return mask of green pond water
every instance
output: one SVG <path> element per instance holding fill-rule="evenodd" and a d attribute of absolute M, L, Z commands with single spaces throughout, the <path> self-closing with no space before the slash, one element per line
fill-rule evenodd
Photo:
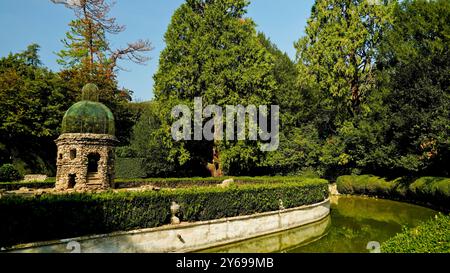
<path fill-rule="evenodd" d="M 403 226 L 415 227 L 421 222 L 433 217 L 439 212 L 426 208 L 401 202 L 361 197 L 343 197 L 332 198 L 331 209 L 331 214 L 326 218 L 313 224 L 266 236 L 216 248 L 209 249 L 203 252 L 224 253 L 271 253 L 275 252 L 292 253 L 365 253 L 370 252 L 368 247 L 369 242 L 375 242 L 382 243 L 402 231 Z"/>

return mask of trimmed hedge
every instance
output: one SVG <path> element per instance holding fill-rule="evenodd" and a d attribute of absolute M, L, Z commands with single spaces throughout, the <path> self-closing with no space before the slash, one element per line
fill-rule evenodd
<path fill-rule="evenodd" d="M 138 187 L 147 185 L 151 185 L 156 187 L 165 188 L 184 188 L 196 186 L 205 187 L 211 186 L 215 186 L 225 180 L 232 177 L 218 177 L 214 178 L 210 177 L 211 178 L 159 178 L 137 179 L 116 179 L 115 183 L 115 187 L 119 189 L 122 188 L 127 188 Z M 311 179 L 311 178 L 291 176 L 293 177 L 283 177 L 233 177 L 235 183 L 240 184 L 248 184 L 271 183 L 282 183 L 296 181 L 301 181 Z"/>
<path fill-rule="evenodd" d="M 382 252 L 389 253 L 450 253 L 450 216 L 446 216 L 441 214 L 434 219 L 423 223 L 417 227 L 412 229 L 404 228 L 403 232 L 390 239 L 386 242 L 382 244 Z"/>
<path fill-rule="evenodd" d="M 291 181 L 284 183 L 245 185 L 236 186 L 224 189 L 218 187 L 196 188 L 140 192 L 131 192 L 88 194 L 45 195 L 33 197 L 26 197 L 13 195 L 0 198 L 0 248 L 23 243 L 75 237 L 93 234 L 100 234 L 161 226 L 170 223 L 170 207 L 172 200 L 181 205 L 179 217 L 183 221 L 201 221 L 278 210 L 281 199 L 285 208 L 289 208 L 316 203 L 322 201 L 328 197 L 328 181 L 319 179 L 305 179 L 301 182 Z"/>
<path fill-rule="evenodd" d="M 127 179 L 115 179 L 115 188 L 119 189 L 126 188 L 130 188 L 144 186 L 149 185 L 162 188 L 183 188 L 195 186 L 214 186 L 220 183 L 228 177 L 214 178 L 154 178 L 141 179 L 137 178 Z"/>
<path fill-rule="evenodd" d="M 203 221 L 251 214 L 278 210 L 280 207 L 280 200 L 282 201 L 284 208 L 291 208 L 316 203 L 325 200 L 329 194 L 327 181 L 320 179 L 308 179 L 302 182 L 289 182 L 269 184 L 261 184 L 234 186 L 228 189 L 214 188 L 204 188 L 206 187 L 187 189 L 182 189 L 178 190 L 174 200 L 181 205 L 181 219 L 185 221 Z"/>
<path fill-rule="evenodd" d="M 336 182 L 337 186 L 339 192 L 345 194 L 353 194 L 374 195 L 389 196 L 392 190 L 393 184 L 388 182 L 381 178 L 375 176 L 365 175 L 359 176 L 344 176 L 338 177 Z"/>
<path fill-rule="evenodd" d="M 0 189 L 2 189 L 8 191 L 13 191 L 21 189 L 19 188 L 25 187 L 31 189 L 39 189 L 54 188 L 55 186 L 55 182 L 53 181 L 45 181 L 41 182 L 8 182 L 0 183 Z"/>
<path fill-rule="evenodd" d="M 430 177 L 423 177 L 411 182 L 408 182 L 402 179 L 398 179 L 391 181 L 387 181 L 384 179 L 379 177 L 368 175 L 363 175 L 359 176 L 342 176 L 337 179 L 337 187 L 339 192 L 343 194 L 358 194 L 381 197 L 391 199 L 395 199 L 408 201 L 440 208 L 447 211 L 450 210 L 450 178 Z"/>
<path fill-rule="evenodd" d="M 214 186 L 231 177 L 220 177 L 214 178 L 210 177 L 208 178 L 151 178 L 145 179 L 141 178 L 121 179 L 115 179 L 115 188 L 120 189 L 138 187 L 149 185 L 162 188 L 184 188 L 196 186 Z M 8 182 L 0 183 L 0 189 L 4 189 L 8 191 L 17 190 L 23 187 L 32 189 L 53 188 L 55 185 L 55 178 L 50 178 L 43 182 Z M 311 178 L 291 176 L 293 177 L 238 177 L 234 179 L 237 184 L 275 183 L 279 183 L 293 181 L 301 181 L 305 179 L 309 179 Z"/>

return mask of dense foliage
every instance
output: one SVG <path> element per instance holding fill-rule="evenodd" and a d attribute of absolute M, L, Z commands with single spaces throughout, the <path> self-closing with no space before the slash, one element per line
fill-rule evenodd
<path fill-rule="evenodd" d="M 169 150 L 164 147 L 164 138 L 159 131 L 162 123 L 158 112 L 160 107 L 158 102 L 153 101 L 151 102 L 142 104 L 142 109 L 140 112 L 140 117 L 135 124 L 132 131 L 130 145 L 117 149 L 117 155 L 118 159 L 116 163 L 117 173 L 117 178 L 159 177 L 185 177 L 191 174 L 184 168 L 180 168 L 173 162 L 169 159 Z M 137 166 L 131 166 L 134 162 L 139 165 L 139 170 Z"/>
<path fill-rule="evenodd" d="M 258 104 L 270 102 L 281 106 L 280 148 L 274 152 L 261 154 L 246 142 L 230 146 L 204 142 L 176 143 L 161 134 L 154 138 L 165 144 L 161 150 L 170 161 L 152 160 L 156 164 L 163 162 L 176 168 L 176 173 L 195 168 L 203 175 L 204 165 L 214 160 L 209 150 L 217 147 L 224 174 L 252 175 L 297 174 L 312 173 L 333 178 L 343 174 L 356 173 L 371 173 L 393 177 L 404 175 L 449 175 L 444 163 L 449 157 L 449 128 L 448 39 L 449 5 L 447 1 L 390 1 L 377 5 L 365 0 L 357 1 L 319 1 L 314 6 L 306 30 L 306 36 L 297 41 L 297 63 L 293 62 L 261 33 L 257 38 L 265 50 L 268 70 L 263 70 L 272 78 L 270 95 L 259 99 Z M 253 101 L 246 95 L 232 96 L 244 89 L 243 77 L 231 78 L 235 70 L 226 73 L 228 50 L 234 48 L 234 52 L 247 52 L 246 44 L 231 44 L 233 35 L 237 21 L 250 23 L 249 19 L 242 19 L 246 5 L 245 1 L 187 1 L 174 15 L 166 35 L 168 45 L 161 55 L 159 72 L 155 75 L 157 99 L 164 102 L 158 109 L 166 109 L 158 119 L 166 120 L 170 108 L 180 103 L 192 102 L 194 96 L 202 96 L 205 102 L 219 104 L 232 102 L 245 105 Z M 218 14 L 223 14 L 214 29 L 205 34 L 203 27 Z M 168 123 L 162 121 L 160 132 L 168 132 Z M 223 13 L 223 5 L 230 5 L 229 14 Z M 218 49 L 216 40 L 225 44 Z M 226 21 L 230 16 L 239 20 Z M 254 59 L 255 65 L 261 63 Z M 252 95 L 262 94 L 255 91 Z"/>
<path fill-rule="evenodd" d="M 382 252 L 385 253 L 450 253 L 450 216 L 440 214 L 439 216 L 422 224 L 415 228 L 409 228 L 405 227 L 403 232 L 399 234 L 382 244 Z"/>
<path fill-rule="evenodd" d="M 116 158 L 115 165 L 115 174 L 116 178 L 143 178 L 147 177 L 148 174 L 145 167 L 144 162 L 145 159 L 141 158 L 131 157 L 133 158 Z"/>
<path fill-rule="evenodd" d="M 394 9 L 394 31 L 389 32 L 381 49 L 382 57 L 379 61 L 379 65 L 384 77 L 380 85 L 383 89 L 384 97 L 384 117 L 381 122 L 376 122 L 378 112 L 372 115 L 373 125 L 384 124 L 383 135 L 376 144 L 380 146 L 367 158 L 375 163 L 373 168 L 389 169 L 397 173 L 417 173 L 449 176 L 448 163 L 450 159 L 450 80 L 448 76 L 450 72 L 450 2 L 445 0 L 436 1 L 405 1 Z"/>
<path fill-rule="evenodd" d="M 343 174 L 371 173 L 382 176 L 395 177 L 406 175 L 435 175 L 448 176 L 448 168 L 444 165 L 449 161 L 450 135 L 449 115 L 450 104 L 449 81 L 449 41 L 450 3 L 444 0 L 432 1 L 417 0 L 397 2 L 391 0 L 389 4 L 372 6 L 368 1 L 316 1 L 306 31 L 306 35 L 296 45 L 297 49 L 298 87 L 299 96 L 292 96 L 293 103 L 298 106 L 295 124 L 291 129 L 284 127 L 281 137 L 281 147 L 274 155 L 273 165 L 277 173 L 292 173 L 313 170 L 319 174 L 333 178 Z"/>
<path fill-rule="evenodd" d="M 180 220 L 187 221 L 207 220 L 279 210 L 281 199 L 284 207 L 288 208 L 320 202 L 328 197 L 328 182 L 318 179 L 299 182 L 293 181 L 282 183 L 268 183 L 252 185 L 242 185 L 224 189 L 218 187 L 196 188 L 140 192 L 131 192 L 88 194 L 46 195 L 30 198 L 18 196 L 6 196 L 0 199 L 0 246 L 8 246 L 23 243 L 80 236 L 85 235 L 154 227 L 170 223 L 170 205 L 173 200 L 181 205 L 181 211 Z"/>
<path fill-rule="evenodd" d="M 11 54 L 6 57 L 0 58 L 0 163 L 13 163 L 22 173 L 35 172 L 51 174 L 55 169 L 56 147 L 53 141 L 57 138 L 64 113 L 75 100 L 76 94 L 64 81 L 58 74 L 52 72 L 41 65 L 38 53 L 39 45 L 30 45 L 27 50 L 17 54 Z"/>

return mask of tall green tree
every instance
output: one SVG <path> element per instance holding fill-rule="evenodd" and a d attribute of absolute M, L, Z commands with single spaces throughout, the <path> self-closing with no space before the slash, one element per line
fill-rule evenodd
<path fill-rule="evenodd" d="M 378 126 L 371 126 L 366 119 L 370 114 L 383 109 L 380 94 L 373 91 L 378 88 L 376 63 L 384 34 L 392 27 L 392 10 L 394 4 L 389 1 L 350 0 L 324 0 L 315 2 L 305 31 L 306 35 L 295 44 L 297 52 L 298 85 L 302 110 L 298 127 L 292 137 L 295 143 L 305 143 L 303 147 L 288 144 L 288 150 L 295 156 L 307 154 L 308 159 L 303 158 L 304 162 L 309 162 L 307 166 L 316 169 L 320 174 L 332 177 L 347 172 L 363 164 L 360 157 L 364 157 L 365 145 L 371 150 L 375 141 L 378 145 L 382 134 L 372 135 L 384 130 Z"/>
<path fill-rule="evenodd" d="M 254 22 L 245 16 L 249 2 L 245 0 L 187 0 L 174 14 L 165 36 L 166 47 L 162 52 L 160 58 L 159 69 L 155 75 L 155 93 L 157 100 L 168 107 L 172 107 L 174 102 L 192 105 L 194 97 L 202 97 L 204 106 L 214 104 L 220 106 L 230 105 L 271 104 L 273 97 L 273 91 L 276 87 L 276 83 L 271 72 L 273 65 L 273 57 L 261 43 L 257 36 Z M 193 161 L 200 162 L 200 166 L 213 161 L 214 156 L 218 162 L 218 168 L 213 172 L 220 173 L 222 166 L 227 173 L 239 173 L 256 165 L 259 159 L 258 148 L 254 143 L 240 142 L 210 142 L 202 143 L 198 141 L 172 143 L 169 136 L 166 141 L 172 148 L 172 155 L 183 165 Z M 171 123 L 169 120 L 163 129 L 167 133 Z M 165 115 L 170 116 L 170 108 L 166 108 Z"/>
<path fill-rule="evenodd" d="M 375 85 L 374 65 L 382 35 L 391 20 L 391 4 L 383 3 L 387 1 L 351 0 L 322 0 L 316 2 L 312 9 L 312 13 L 306 28 L 306 36 L 302 38 L 296 43 L 299 75 L 299 82 L 302 88 L 311 88 L 322 94 L 324 107 L 333 111 L 344 118 L 359 114 L 362 108 L 367 107 L 364 103 L 368 93 Z"/>

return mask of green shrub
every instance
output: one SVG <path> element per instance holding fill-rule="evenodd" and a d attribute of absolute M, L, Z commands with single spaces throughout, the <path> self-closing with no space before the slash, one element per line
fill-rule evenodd
<path fill-rule="evenodd" d="M 355 175 L 345 176 L 338 177 L 337 182 L 338 192 L 345 194 L 360 194 L 376 196 L 389 196 L 395 184 L 378 177 L 369 175 L 363 175 L 359 176 Z"/>
<path fill-rule="evenodd" d="M 423 202 L 427 202 L 441 206 L 446 206 L 447 208 L 450 204 L 450 178 L 428 177 L 423 177 L 413 182 L 409 187 L 409 194 L 416 200 Z"/>
<path fill-rule="evenodd" d="M 279 200 L 282 200 L 285 208 L 295 207 L 320 202 L 328 197 L 328 181 L 319 179 L 306 179 L 299 182 L 293 180 L 283 183 L 271 183 L 240 185 L 229 188 L 207 187 L 141 192 L 131 192 L 87 194 L 46 195 L 29 198 L 20 196 L 5 196 L 0 199 L 0 247 L 8 246 L 23 243 L 75 237 L 84 235 L 108 233 L 118 231 L 123 231 L 160 226 L 170 222 L 170 205 L 173 200 L 181 205 L 180 217 L 182 221 L 190 221 L 209 220 L 270 211 L 279 209 Z"/>
<path fill-rule="evenodd" d="M 434 219 L 426 222 L 413 229 L 404 228 L 404 231 L 382 244 L 382 252 L 391 253 L 450 253 L 450 216 L 446 216 L 441 214 Z"/>
<path fill-rule="evenodd" d="M 359 194 L 403 200 L 423 204 L 428 204 L 445 210 L 449 210 L 450 198 L 450 178 L 428 177 L 423 177 L 408 183 L 403 179 L 397 179 L 393 181 L 386 181 L 385 179 L 368 175 L 362 175 L 360 176 L 342 176 L 337 179 L 337 187 L 339 192 L 343 194 Z"/>
<path fill-rule="evenodd" d="M 147 174 L 144 167 L 145 162 L 145 159 L 139 158 L 116 158 L 115 167 L 115 174 L 117 178 L 143 178 L 147 176 Z"/>
<path fill-rule="evenodd" d="M 0 181 L 8 182 L 17 181 L 21 180 L 23 177 L 17 169 L 11 164 L 5 164 L 0 167 Z"/>

